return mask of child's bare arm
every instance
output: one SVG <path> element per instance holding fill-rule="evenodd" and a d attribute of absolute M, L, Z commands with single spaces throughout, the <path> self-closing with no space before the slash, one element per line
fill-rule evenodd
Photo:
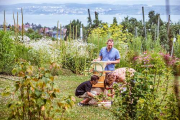
<path fill-rule="evenodd" d="M 93 97 L 95 96 L 90 92 L 87 92 L 88 96 Z"/>
<path fill-rule="evenodd" d="M 109 97 L 113 97 L 115 93 L 114 89 L 113 88 L 110 92 L 112 93 L 108 94 Z"/>

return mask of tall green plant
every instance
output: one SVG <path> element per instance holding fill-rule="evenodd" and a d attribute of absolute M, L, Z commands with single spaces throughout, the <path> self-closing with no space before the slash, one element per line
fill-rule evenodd
<path fill-rule="evenodd" d="M 10 37 L 10 33 L 9 32 L 1 31 L 0 32 L 0 72 L 6 73 L 10 73 L 10 72 L 12 69 L 14 65 L 15 53 L 14 54 L 15 48 L 13 41 Z"/>
<path fill-rule="evenodd" d="M 133 38 L 133 40 L 128 42 L 128 46 L 129 50 L 131 50 L 135 52 L 136 53 L 141 53 L 142 51 L 142 38 L 140 37 L 136 37 L 138 38 Z"/>
<path fill-rule="evenodd" d="M 180 58 L 180 35 L 178 35 L 177 38 L 177 40 L 174 44 L 174 53 L 176 57 Z"/>
<path fill-rule="evenodd" d="M 8 107 L 12 110 L 10 114 L 9 119 L 18 119 L 22 120 L 27 119 L 32 120 L 39 119 L 53 119 L 57 111 L 62 115 L 66 110 L 74 105 L 73 97 L 67 97 L 64 99 L 60 100 L 59 99 L 57 103 L 58 107 L 54 107 L 54 99 L 56 98 L 57 94 L 59 90 L 60 89 L 54 88 L 54 76 L 52 76 L 49 69 L 41 68 L 37 69 L 37 68 L 32 66 L 27 62 L 23 60 L 20 60 L 16 67 L 12 71 L 12 72 L 15 76 L 16 73 L 19 77 L 22 77 L 22 80 L 16 82 L 15 86 L 16 88 L 14 92 L 14 94 L 18 96 L 17 99 L 13 98 L 13 100 L 9 103 Z M 52 65 L 50 69 L 57 66 Z M 55 112 L 54 108 L 55 109 L 57 110 Z"/>
<path fill-rule="evenodd" d="M 113 111 L 119 118 L 123 120 L 128 119 L 135 119 L 137 111 L 136 106 L 138 102 L 139 99 L 145 99 L 146 94 L 151 94 L 152 92 L 152 88 L 151 90 L 150 85 L 154 84 L 150 81 L 150 76 L 145 73 L 144 74 L 136 73 L 133 79 L 127 71 L 126 81 L 127 81 L 126 87 L 126 91 L 122 91 L 121 94 L 119 90 L 122 89 L 122 88 L 119 89 L 119 86 L 116 86 L 114 87 L 115 91 L 115 97 L 114 102 L 115 106 L 113 110 Z"/>

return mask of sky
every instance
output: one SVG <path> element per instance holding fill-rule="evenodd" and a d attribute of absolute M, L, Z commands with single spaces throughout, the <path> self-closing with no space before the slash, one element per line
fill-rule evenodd
<path fill-rule="evenodd" d="M 53 3 L 57 4 L 66 3 L 80 3 L 84 4 L 99 3 L 117 4 L 129 5 L 136 4 L 140 4 L 155 5 L 164 5 L 166 4 L 166 0 L 0 0 L 0 5 L 18 4 L 19 3 L 34 3 L 38 4 L 45 3 Z M 170 5 L 180 5 L 180 0 L 169 0 Z"/>

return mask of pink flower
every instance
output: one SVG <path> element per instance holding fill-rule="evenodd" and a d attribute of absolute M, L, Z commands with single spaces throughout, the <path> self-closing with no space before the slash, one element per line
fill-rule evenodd
<path fill-rule="evenodd" d="M 133 58 L 135 61 L 138 59 L 138 56 L 137 56 Z"/>
<path fill-rule="evenodd" d="M 147 51 L 146 51 L 142 54 L 147 54 Z"/>

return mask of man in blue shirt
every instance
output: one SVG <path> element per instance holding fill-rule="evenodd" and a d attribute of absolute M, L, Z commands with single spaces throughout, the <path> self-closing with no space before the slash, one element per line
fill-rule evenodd
<path fill-rule="evenodd" d="M 99 54 L 99 58 L 94 61 L 107 61 L 107 64 L 105 68 L 106 71 L 114 71 L 115 69 L 115 64 L 121 63 L 120 62 L 120 56 L 119 51 L 115 48 L 113 48 L 113 40 L 111 39 L 110 38 L 107 42 L 107 47 L 103 47 L 100 52 Z"/>

